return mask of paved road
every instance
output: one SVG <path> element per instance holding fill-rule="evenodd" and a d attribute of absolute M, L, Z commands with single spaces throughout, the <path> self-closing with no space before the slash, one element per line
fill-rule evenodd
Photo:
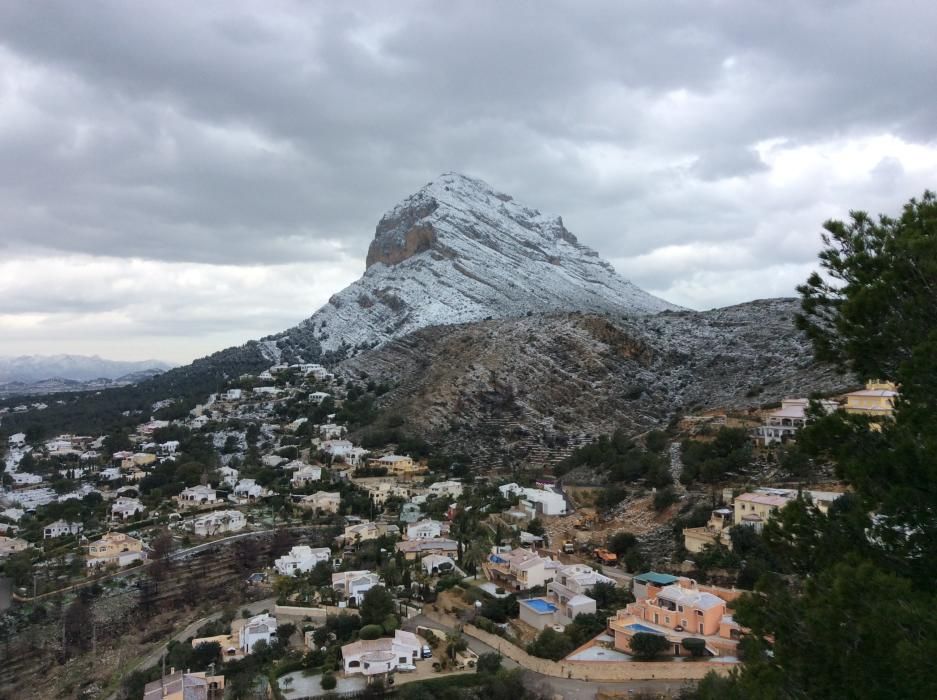
<path fill-rule="evenodd" d="M 108 580 L 134 576 L 144 571 L 153 561 L 149 560 L 142 565 L 78 582 L 64 588 L 44 593 L 34 597 L 24 597 L 13 593 L 13 599 L 21 603 L 37 601 Z M 222 546 L 241 539 L 274 533 L 276 529 L 268 529 L 242 532 L 222 538 L 199 544 L 185 549 L 172 552 L 167 558 L 173 560 L 185 559 L 201 551 L 217 546 Z M 319 524 L 298 526 L 291 525 L 287 527 L 291 530 L 312 530 L 327 527 Z"/>
<path fill-rule="evenodd" d="M 636 692 L 652 692 L 666 695 L 675 694 L 682 686 L 680 681 L 662 681 L 594 682 L 557 678 L 527 670 L 523 671 L 525 686 L 542 690 L 547 697 L 559 696 L 566 700 L 594 700 L 598 691 L 603 688 L 621 693 Z M 403 628 L 414 632 L 417 626 L 431 627 L 449 632 L 453 629 L 423 615 L 419 615 L 403 623 Z M 498 653 L 495 649 L 471 636 L 465 635 L 469 648 L 478 654 L 489 653 Z M 520 667 L 516 662 L 502 656 L 502 667 L 511 669 Z"/>

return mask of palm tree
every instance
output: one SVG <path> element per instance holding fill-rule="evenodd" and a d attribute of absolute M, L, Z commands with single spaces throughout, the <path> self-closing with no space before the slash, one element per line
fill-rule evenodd
<path fill-rule="evenodd" d="M 485 548 L 482 542 L 475 540 L 464 553 L 462 561 L 466 569 L 470 570 L 473 574 L 477 573 L 478 566 L 485 560 L 487 553 Z"/>

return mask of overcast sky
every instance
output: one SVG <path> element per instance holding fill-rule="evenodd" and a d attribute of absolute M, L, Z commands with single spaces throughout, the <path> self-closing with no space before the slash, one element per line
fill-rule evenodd
<path fill-rule="evenodd" d="M 95 353 L 118 359 L 156 358 L 180 362 L 294 325 L 363 272 L 366 249 L 383 212 L 444 170 L 480 177 L 528 205 L 563 217 L 568 228 L 637 284 L 678 304 L 701 310 L 767 296 L 791 295 L 815 264 L 821 222 L 854 209 L 895 213 L 907 199 L 937 185 L 937 2 L 881 2 L 468 2 L 97 2 L 10 0 L 0 8 L 0 354 Z"/>

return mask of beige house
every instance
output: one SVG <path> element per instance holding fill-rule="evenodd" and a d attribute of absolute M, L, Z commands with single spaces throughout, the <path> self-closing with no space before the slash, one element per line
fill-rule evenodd
<path fill-rule="evenodd" d="M 847 413 L 865 415 L 876 417 L 892 417 L 894 412 L 894 403 L 898 396 L 897 387 L 893 382 L 875 380 L 867 382 L 866 389 L 849 393 L 844 396 L 846 401 L 844 409 Z"/>
<path fill-rule="evenodd" d="M 216 675 L 210 676 L 203 672 L 191 673 L 177 672 L 172 668 L 170 674 L 147 684 L 144 689 L 143 700 L 222 700 L 224 696 L 225 679 L 223 675 Z"/>
<path fill-rule="evenodd" d="M 315 512 L 326 513 L 338 513 L 341 505 L 341 496 L 340 492 L 332 492 L 320 491 L 310 495 L 304 496 L 298 501 L 298 505 L 303 508 L 309 509 Z"/>
<path fill-rule="evenodd" d="M 125 566 L 137 561 L 144 561 L 147 557 L 143 542 L 124 533 L 114 532 L 109 532 L 100 539 L 90 544 L 86 566 L 90 570 L 112 565 L 117 566 Z"/>
<path fill-rule="evenodd" d="M 25 540 L 18 538 L 4 536 L 0 536 L 0 560 L 15 553 L 26 550 L 29 546 L 29 543 Z"/>
<path fill-rule="evenodd" d="M 402 541 L 397 543 L 396 550 L 404 555 L 405 559 L 409 561 L 414 561 L 428 555 L 436 555 L 457 556 L 458 550 L 458 544 L 454 539 L 438 538 L 426 538 Z"/>
<path fill-rule="evenodd" d="M 720 508 L 712 511 L 710 519 L 705 526 L 694 528 L 683 528 L 685 550 L 691 553 L 699 553 L 707 546 L 722 543 L 731 550 L 732 546 L 729 531 L 733 524 L 733 510 L 729 508 Z"/>
<path fill-rule="evenodd" d="M 336 541 L 341 545 L 354 544 L 360 542 L 376 539 L 384 535 L 387 531 L 386 525 L 382 523 L 377 523 L 366 521 L 359 523 L 347 526 L 344 530 L 343 534 L 336 537 Z"/>
<path fill-rule="evenodd" d="M 407 477 L 424 473 L 429 470 L 426 467 L 414 462 L 412 457 L 390 454 L 368 460 L 369 467 L 386 468 L 388 473 L 395 476 Z"/>

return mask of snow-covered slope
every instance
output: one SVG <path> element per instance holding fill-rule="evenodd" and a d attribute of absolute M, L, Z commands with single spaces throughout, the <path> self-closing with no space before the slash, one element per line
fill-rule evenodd
<path fill-rule="evenodd" d="M 564 226 L 561 218 L 548 216 L 518 203 L 479 180 L 447 172 L 383 215 L 368 253 L 366 273 L 359 280 L 332 297 L 327 304 L 299 326 L 267 340 L 293 355 L 302 355 L 316 340 L 324 351 L 336 351 L 344 345 L 357 349 L 379 345 L 421 328 L 496 318 L 522 317 L 529 312 L 578 311 L 638 315 L 678 308 L 643 291 L 618 275 L 596 252 L 581 244 Z"/>

